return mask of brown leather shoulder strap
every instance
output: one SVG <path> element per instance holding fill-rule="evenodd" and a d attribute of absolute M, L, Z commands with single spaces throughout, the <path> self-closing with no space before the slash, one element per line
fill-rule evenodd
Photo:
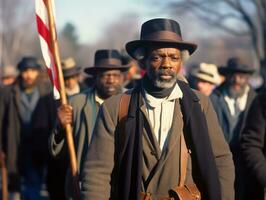
<path fill-rule="evenodd" d="M 180 173 L 179 186 L 184 186 L 186 177 L 187 167 L 188 155 L 188 151 L 185 140 L 184 135 L 184 133 L 181 134 L 180 147 Z"/>
<path fill-rule="evenodd" d="M 121 120 L 122 120 L 126 118 L 128 113 L 129 104 L 131 96 L 131 95 L 127 93 L 123 93 L 121 97 L 119 107 L 118 121 L 120 124 Z"/>

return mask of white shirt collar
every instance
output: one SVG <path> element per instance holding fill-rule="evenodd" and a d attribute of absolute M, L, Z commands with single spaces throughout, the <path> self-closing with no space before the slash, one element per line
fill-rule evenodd
<path fill-rule="evenodd" d="M 97 93 L 97 91 L 95 91 L 95 101 L 101 105 L 104 101 L 102 98 L 101 99 Z"/>
<path fill-rule="evenodd" d="M 248 85 L 245 89 L 245 90 L 244 94 L 240 97 L 236 98 L 238 99 L 230 98 L 227 93 L 224 97 L 224 98 L 229 108 L 231 114 L 234 115 L 235 113 L 235 108 L 234 106 L 235 102 L 238 104 L 239 108 L 241 111 L 245 110 L 248 96 L 248 91 L 249 93 L 250 88 Z"/>
<path fill-rule="evenodd" d="M 179 98 L 182 99 L 183 95 L 183 93 L 178 84 L 176 83 L 174 88 L 169 96 L 164 98 L 158 98 L 151 96 L 153 95 L 148 94 L 148 93 L 145 89 L 144 92 L 144 97 L 146 102 L 148 106 L 150 106 L 154 108 L 158 106 L 160 106 L 163 101 L 172 101 Z"/>

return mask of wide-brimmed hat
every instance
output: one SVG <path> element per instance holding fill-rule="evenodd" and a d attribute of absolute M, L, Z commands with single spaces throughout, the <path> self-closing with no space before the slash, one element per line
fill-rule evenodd
<path fill-rule="evenodd" d="M 17 67 L 19 71 L 22 71 L 27 69 L 30 68 L 39 70 L 41 67 L 41 66 L 38 62 L 38 60 L 34 57 L 23 57 L 19 63 L 18 63 Z"/>
<path fill-rule="evenodd" d="M 62 69 L 64 78 L 66 78 L 76 75 L 80 74 L 81 70 L 81 67 L 77 66 L 75 61 L 72 57 L 68 58 L 62 61 Z"/>
<path fill-rule="evenodd" d="M 234 73 L 241 73 L 252 74 L 255 70 L 255 69 L 250 67 L 247 65 L 242 63 L 242 62 L 239 58 L 235 57 L 231 58 L 229 58 L 227 62 L 227 66 L 222 66 L 218 68 L 219 73 L 222 75 L 226 75 Z"/>
<path fill-rule="evenodd" d="M 192 75 L 195 77 L 204 81 L 206 81 L 216 85 L 218 85 L 222 82 L 221 81 L 217 68 L 217 66 L 213 64 L 203 63 L 201 63 L 196 69 L 192 71 Z"/>
<path fill-rule="evenodd" d="M 95 54 L 94 62 L 94 66 L 86 68 L 85 69 L 84 71 L 87 73 L 92 75 L 97 73 L 97 72 L 115 69 L 121 70 L 122 72 L 128 70 L 128 66 L 124 66 L 122 65 L 120 53 L 116 50 L 112 49 L 105 49 L 101 50 L 97 50 Z"/>
<path fill-rule="evenodd" d="M 188 51 L 190 55 L 196 50 L 197 46 L 196 44 L 184 41 L 183 41 L 179 24 L 175 21 L 170 19 L 156 18 L 158 19 L 153 19 L 146 22 L 142 25 L 141 29 L 140 40 L 136 40 L 128 42 L 126 45 L 126 49 L 129 55 L 134 58 L 138 60 L 141 59 L 138 57 L 139 51 L 136 51 L 144 48 L 144 49 L 151 46 L 162 46 L 178 48 L 180 50 L 188 50 Z"/>

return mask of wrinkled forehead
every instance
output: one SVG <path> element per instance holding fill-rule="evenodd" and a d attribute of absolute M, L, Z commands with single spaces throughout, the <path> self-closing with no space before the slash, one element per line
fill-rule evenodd
<path fill-rule="evenodd" d="M 150 55 L 156 54 L 157 55 L 181 55 L 181 51 L 177 48 L 169 47 L 159 47 L 153 46 L 155 47 L 151 47 L 147 49 L 147 54 Z"/>

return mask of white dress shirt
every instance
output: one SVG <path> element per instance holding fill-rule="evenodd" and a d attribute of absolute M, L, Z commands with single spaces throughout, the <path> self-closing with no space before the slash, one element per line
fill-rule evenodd
<path fill-rule="evenodd" d="M 177 83 L 169 96 L 165 98 L 156 98 L 152 96 L 149 94 L 144 90 L 144 97 L 148 115 L 150 122 L 156 137 L 161 149 L 163 149 L 167 140 L 168 135 L 170 131 L 172 124 L 173 116 L 174 112 L 175 100 L 179 98 L 181 99 L 183 97 L 183 93 Z"/>
<path fill-rule="evenodd" d="M 240 97 L 236 98 L 238 99 L 231 98 L 226 94 L 224 97 L 225 100 L 228 106 L 230 113 L 232 116 L 235 115 L 235 105 L 236 103 L 240 111 L 244 111 L 246 107 L 248 97 L 248 93 L 250 89 L 250 88 L 248 85 L 245 89 L 245 90 L 244 94 Z"/>

